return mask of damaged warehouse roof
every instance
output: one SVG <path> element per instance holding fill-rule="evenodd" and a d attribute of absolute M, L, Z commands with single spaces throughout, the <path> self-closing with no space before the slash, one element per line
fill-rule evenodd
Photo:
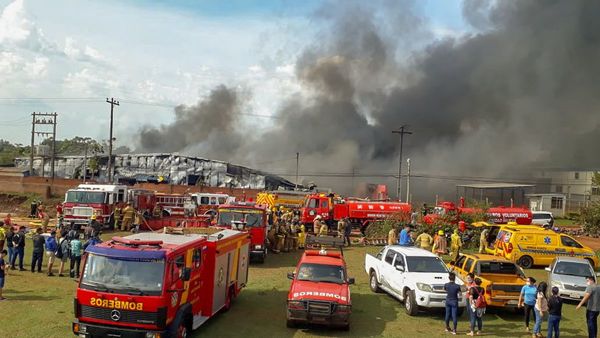
<path fill-rule="evenodd" d="M 256 189 L 277 190 L 291 190 L 295 188 L 295 184 L 281 177 L 250 168 L 221 161 L 181 155 L 174 153 L 149 153 L 147 154 L 124 154 L 114 155 L 114 171 L 115 179 L 137 181 L 146 181 L 151 177 L 163 177 L 168 181 L 174 184 Z M 55 162 L 55 176 L 63 178 L 83 178 L 85 156 L 57 156 Z M 106 180 L 108 155 L 98 155 L 87 158 L 86 172 L 88 177 L 99 177 L 99 181 Z M 33 161 L 34 175 L 43 176 L 49 176 L 51 171 L 51 160 L 46 157 L 36 156 Z M 15 167 L 25 170 L 29 170 L 30 158 L 21 157 L 15 159 Z"/>

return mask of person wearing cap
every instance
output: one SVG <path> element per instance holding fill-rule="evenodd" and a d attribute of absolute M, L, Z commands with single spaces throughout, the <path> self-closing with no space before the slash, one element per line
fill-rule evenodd
<path fill-rule="evenodd" d="M 53 230 L 50 235 L 45 241 L 45 245 L 46 255 L 48 258 L 47 275 L 50 276 L 54 276 L 53 271 L 52 273 L 53 264 L 55 260 L 56 250 L 57 252 L 58 246 L 56 240 L 56 231 Z"/>
<path fill-rule="evenodd" d="M 438 255 L 439 256 L 446 254 L 447 250 L 447 244 L 444 232 L 443 230 L 439 230 L 437 235 L 434 241 L 434 246 L 433 244 L 432 252 Z"/>

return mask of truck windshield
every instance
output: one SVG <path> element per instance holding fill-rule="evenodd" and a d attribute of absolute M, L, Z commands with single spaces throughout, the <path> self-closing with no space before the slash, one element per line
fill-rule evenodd
<path fill-rule="evenodd" d="M 443 273 L 448 272 L 446 265 L 437 257 L 408 256 L 407 255 L 406 259 L 408 266 L 408 271 L 413 272 L 422 272 Z"/>
<path fill-rule="evenodd" d="M 481 261 L 479 264 L 479 274 L 501 274 L 518 275 L 522 274 L 521 270 L 513 263 L 509 262 L 500 262 Z"/>
<path fill-rule="evenodd" d="M 585 277 L 594 275 L 588 264 L 571 262 L 558 262 L 554 269 L 554 274 L 567 275 Z"/>
<path fill-rule="evenodd" d="M 80 203 L 104 203 L 105 199 L 105 192 L 77 191 L 69 191 L 67 193 L 65 202 Z"/>
<path fill-rule="evenodd" d="M 134 260 L 102 256 L 90 253 L 85 264 L 81 286 L 92 289 L 99 288 L 98 291 L 121 292 L 128 293 L 133 292 L 137 294 L 150 295 L 161 295 L 164 270 L 164 260 Z"/>
<path fill-rule="evenodd" d="M 263 214 L 263 210 L 241 209 L 219 209 L 218 224 L 221 225 L 230 225 L 234 222 L 240 222 L 244 223 L 248 227 L 260 227 L 262 224 Z"/>
<path fill-rule="evenodd" d="M 332 283 L 343 284 L 345 281 L 345 277 L 344 270 L 342 266 L 333 265 L 315 264 L 309 263 L 305 263 L 300 266 L 298 271 L 298 275 L 297 279 L 303 281 L 323 282 Z"/>

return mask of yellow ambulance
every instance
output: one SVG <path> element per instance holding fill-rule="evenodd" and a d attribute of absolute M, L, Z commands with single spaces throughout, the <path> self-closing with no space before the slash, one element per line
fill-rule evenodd
<path fill-rule="evenodd" d="M 567 256 L 583 258 L 589 261 L 591 265 L 595 268 L 599 266 L 599 260 L 594 250 L 581 244 L 571 236 L 546 229 L 529 226 L 508 225 L 500 228 L 496 237 L 494 248 L 494 254 L 505 258 L 520 265 L 524 268 L 530 268 L 535 265 L 550 265 L 554 258 L 558 256 Z"/>

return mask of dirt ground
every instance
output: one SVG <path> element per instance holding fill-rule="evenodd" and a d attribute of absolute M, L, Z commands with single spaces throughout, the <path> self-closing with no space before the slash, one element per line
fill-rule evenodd
<path fill-rule="evenodd" d="M 594 250 L 595 251 L 596 251 L 600 250 L 600 238 L 596 238 L 585 236 L 576 236 L 575 238 L 579 241 L 584 245 L 588 246 Z"/>

